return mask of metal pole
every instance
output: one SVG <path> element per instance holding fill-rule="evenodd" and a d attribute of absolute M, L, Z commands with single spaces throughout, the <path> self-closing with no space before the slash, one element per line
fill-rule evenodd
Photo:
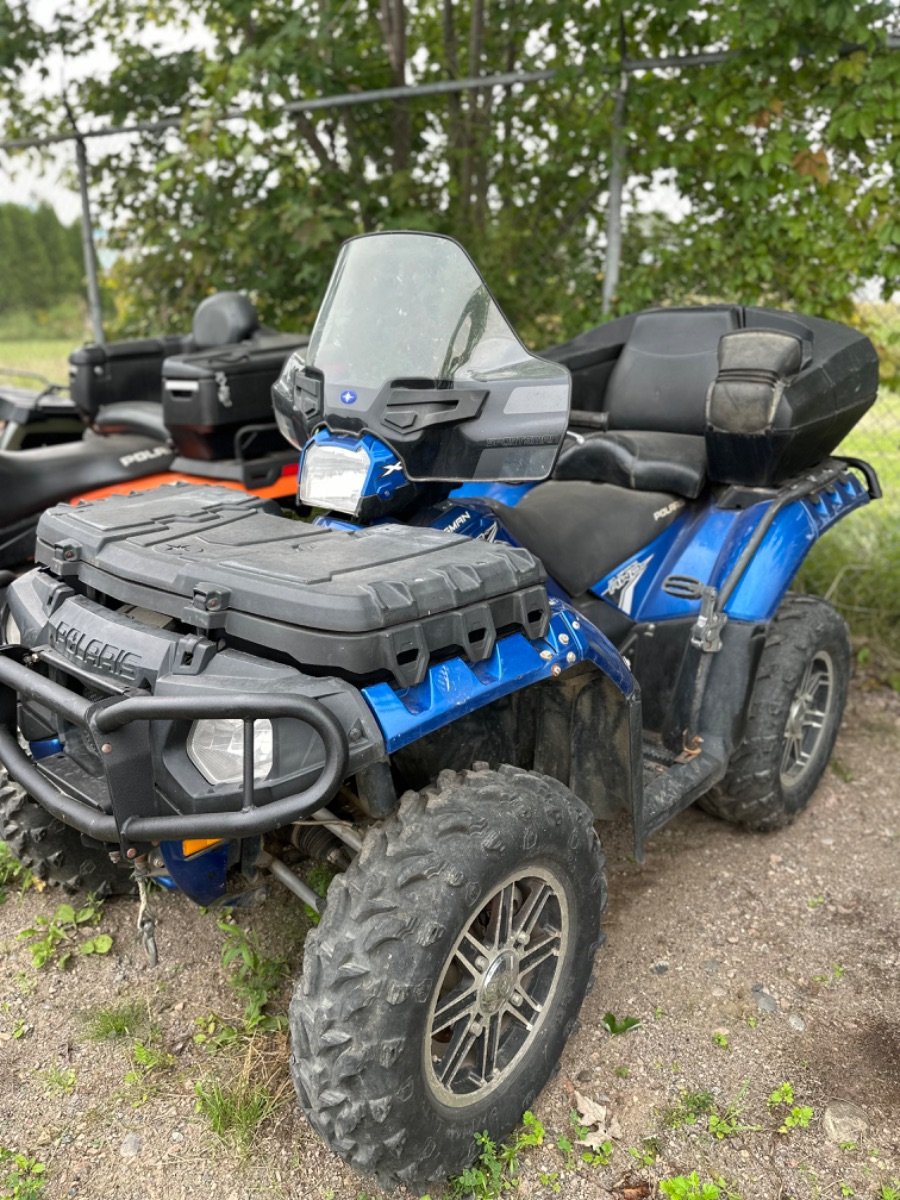
<path fill-rule="evenodd" d="M 620 36 L 622 69 L 614 100 L 611 135 L 611 154 L 608 197 L 606 215 L 606 256 L 603 282 L 601 312 L 604 316 L 608 315 L 617 290 L 620 270 L 622 239 L 622 203 L 625 174 L 625 113 L 628 82 L 628 73 L 625 62 L 625 40 L 624 21 L 620 26 Z"/>
<path fill-rule="evenodd" d="M 75 143 L 80 196 L 82 213 L 81 217 L 83 253 L 87 285 L 89 306 L 95 342 L 103 344 L 105 339 L 102 321 L 102 311 L 97 266 L 97 260 L 93 236 L 93 228 L 88 187 L 88 165 L 84 139 L 77 135 Z"/>

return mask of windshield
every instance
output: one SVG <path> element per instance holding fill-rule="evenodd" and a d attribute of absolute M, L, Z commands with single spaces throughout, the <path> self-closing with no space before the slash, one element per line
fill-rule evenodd
<path fill-rule="evenodd" d="M 399 379 L 449 380 L 467 378 L 526 359 L 527 355 L 471 261 L 454 241 L 433 235 L 397 234 L 357 238 L 344 245 L 305 357 L 308 364 L 322 371 L 327 381 L 371 389 Z"/>
<path fill-rule="evenodd" d="M 301 446 L 319 425 L 357 436 L 370 432 L 391 447 L 400 458 L 409 480 L 524 480 L 545 478 L 550 471 L 568 422 L 570 379 L 566 367 L 532 356 L 519 341 L 463 247 L 440 235 L 396 232 L 366 235 L 349 241 L 342 248 L 303 361 L 294 360 L 275 388 L 276 405 L 282 405 Z"/>

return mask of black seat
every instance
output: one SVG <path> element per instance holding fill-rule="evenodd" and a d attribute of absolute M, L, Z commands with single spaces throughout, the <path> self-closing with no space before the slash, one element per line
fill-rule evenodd
<path fill-rule="evenodd" d="M 685 507 L 685 501 L 669 493 L 658 491 L 635 491 L 611 485 L 580 481 L 560 481 L 552 480 L 534 487 L 513 507 L 493 505 L 503 523 L 516 540 L 541 559 L 549 574 L 573 596 L 581 595 L 652 540 L 672 523 Z"/>
<path fill-rule="evenodd" d="M 559 458 L 554 476 L 560 480 L 579 480 L 615 484 L 635 490 L 659 490 L 693 498 L 701 493 L 706 481 L 705 425 L 707 396 L 718 371 L 718 350 L 721 337 L 738 327 L 739 309 L 726 307 L 689 310 L 653 310 L 638 314 L 612 371 L 605 392 L 603 410 L 608 430 L 579 433 L 576 419 L 574 433 Z"/>
<path fill-rule="evenodd" d="M 104 434 L 133 434 L 163 442 L 167 441 L 169 436 L 163 417 L 163 408 L 159 402 L 153 401 L 126 400 L 100 408 L 93 422 L 93 428 L 98 432 Z"/>
<path fill-rule="evenodd" d="M 98 437 L 88 435 L 80 441 L 25 451 L 0 453 L 0 494 L 3 498 L 2 527 L 11 526 L 58 502 L 70 500 L 85 492 L 122 483 L 167 470 L 174 456 L 174 450 L 156 440 L 130 435 Z"/>
<path fill-rule="evenodd" d="M 612 484 L 640 491 L 670 491 L 687 498 L 695 498 L 701 494 L 706 482 L 706 439 L 689 434 L 638 431 L 580 432 L 577 428 L 570 431 L 554 473 L 555 478 L 561 480 L 579 480 Z"/>

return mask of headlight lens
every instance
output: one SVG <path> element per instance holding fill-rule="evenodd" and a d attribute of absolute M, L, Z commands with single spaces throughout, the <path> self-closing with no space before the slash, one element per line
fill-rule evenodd
<path fill-rule="evenodd" d="M 21 645 L 21 632 L 14 618 L 11 613 L 7 613 L 3 626 L 2 636 L 4 644 L 11 645 Z"/>
<path fill-rule="evenodd" d="M 355 449 L 334 445 L 325 445 L 313 442 L 304 452 L 299 492 L 301 501 L 313 507 L 337 511 L 352 515 L 356 513 L 369 472 L 371 459 L 367 451 L 363 446 Z"/>
<path fill-rule="evenodd" d="M 214 785 L 239 783 L 243 780 L 244 747 L 244 723 L 241 719 L 217 718 L 197 721 L 192 727 L 187 744 L 188 757 L 206 779 Z M 262 719 L 254 723 L 254 779 L 259 782 L 267 778 L 273 768 L 273 730 L 270 720 Z"/>

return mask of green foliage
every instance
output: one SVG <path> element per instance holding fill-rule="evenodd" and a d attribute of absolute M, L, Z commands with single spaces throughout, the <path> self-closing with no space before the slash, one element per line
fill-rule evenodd
<path fill-rule="evenodd" d="M 6 1200 L 39 1200 L 43 1196 L 46 1165 L 24 1154 L 0 1146 L 0 1195 Z"/>
<path fill-rule="evenodd" d="M 244 1152 L 248 1151 L 257 1127 L 274 1111 L 275 1103 L 270 1092 L 261 1085 L 242 1079 L 230 1084 L 213 1079 L 207 1079 L 196 1082 L 194 1089 L 196 1097 L 195 1110 L 206 1117 L 214 1133 Z"/>
<path fill-rule="evenodd" d="M 879 1194 L 879 1200 L 900 1200 L 900 1178 L 889 1185 L 882 1185 Z"/>
<path fill-rule="evenodd" d="M 643 1138 L 641 1147 L 628 1147 L 627 1151 L 630 1157 L 642 1167 L 648 1168 L 654 1165 L 659 1153 L 659 1147 L 657 1139 L 653 1137 Z"/>
<path fill-rule="evenodd" d="M 159 1091 L 161 1082 L 160 1076 L 174 1064 L 174 1056 L 153 1043 L 153 1031 L 144 1040 L 135 1039 L 130 1047 L 131 1067 L 125 1074 L 126 1096 L 134 1107 L 140 1107 Z"/>
<path fill-rule="evenodd" d="M 241 1019 L 238 1023 L 226 1021 L 213 1012 L 195 1020 L 197 1031 L 194 1035 L 194 1042 L 215 1050 L 224 1049 L 251 1038 L 257 1033 L 269 1033 L 283 1030 L 287 1019 L 281 1014 L 270 1014 L 265 1011 L 273 996 L 285 978 L 287 965 L 283 960 L 267 957 L 261 951 L 257 937 L 227 919 L 218 921 L 218 928 L 226 935 L 221 954 L 222 967 L 229 973 L 229 982 L 244 1006 Z"/>
<path fill-rule="evenodd" d="M 76 1072 L 70 1068 L 64 1068 L 53 1066 L 40 1073 L 48 1092 L 64 1095 L 69 1095 L 75 1090 L 76 1082 Z"/>
<path fill-rule="evenodd" d="M 68 226 L 64 225 L 50 206 L 44 202 L 35 208 L 13 203 L 0 203 L 0 260 L 4 265 L 4 284 L 0 294 L 0 321 L 24 313 L 31 314 L 31 331 L 43 329 L 46 336 L 55 336 L 60 328 L 60 302 L 65 301 L 69 316 L 78 310 L 77 294 L 82 285 L 83 267 L 80 226 L 77 221 Z"/>
<path fill-rule="evenodd" d="M 11 885 L 15 885 L 21 891 L 27 890 L 33 881 L 32 873 L 15 858 L 6 842 L 0 841 L 0 904 L 6 899 L 6 889 Z"/>
<path fill-rule="evenodd" d="M 663 1112 L 663 1120 L 665 1125 L 672 1129 L 695 1125 L 701 1117 L 710 1115 L 715 1110 L 715 1102 L 711 1093 L 707 1090 L 694 1092 L 682 1090 L 675 1105 L 671 1106 Z"/>
<path fill-rule="evenodd" d="M 103 45 L 108 67 L 69 88 L 84 123 L 124 122 L 183 112 L 179 130 L 139 135 L 123 146 L 92 142 L 99 220 L 120 256 L 112 277 L 120 328 L 183 328 L 196 301 L 214 287 L 246 287 L 260 295 L 264 320 L 299 328 L 310 324 L 341 239 L 371 229 L 405 227 L 461 235 L 527 340 L 547 345 L 596 322 L 604 266 L 602 228 L 607 190 L 620 16 L 630 58 L 666 56 L 727 47 L 733 56 L 716 66 L 630 75 L 624 147 L 630 203 L 617 309 L 715 294 L 845 315 L 861 280 L 882 279 L 886 296 L 897 286 L 899 227 L 894 139 L 900 61 L 885 47 L 892 0 L 786 0 L 777 6 L 673 0 L 665 5 L 441 2 L 399 3 L 389 30 L 374 3 L 323 6 L 316 0 L 251 8 L 234 0 L 202 0 L 188 7 L 131 0 L 91 0 L 56 12 L 48 28 L 20 5 L 0 46 L 0 97 L 6 95 L 9 133 L 44 132 L 66 125 L 51 56 Z M 504 71 L 537 69 L 557 66 L 554 78 L 523 88 L 482 89 L 451 95 L 282 116 L 281 106 L 298 98 Z M 687 211 L 676 219 L 652 186 L 662 173 L 686 202 Z M 209 118 L 238 103 L 247 120 L 217 125 Z M 172 50 L 151 45 L 162 26 Z"/>
<path fill-rule="evenodd" d="M 110 1040 L 134 1036 L 149 1023 L 148 1011 L 145 1006 L 135 1002 L 128 1002 L 123 1004 L 98 1009 L 91 1013 L 86 1023 L 86 1031 L 89 1038 L 95 1041 Z"/>
<path fill-rule="evenodd" d="M 727 1035 L 721 1031 L 715 1031 L 712 1035 L 712 1040 L 719 1048 L 727 1050 L 729 1047 L 729 1041 Z"/>
<path fill-rule="evenodd" d="M 640 1019 L 628 1016 L 619 1021 L 612 1012 L 607 1012 L 601 1020 L 601 1024 L 607 1031 L 611 1035 L 621 1035 L 640 1025 Z"/>
<path fill-rule="evenodd" d="M 687 1176 L 677 1176 L 659 1181 L 659 1188 L 662 1195 L 673 1200 L 729 1200 L 740 1200 L 735 1194 L 728 1191 L 725 1181 L 720 1178 L 715 1183 L 708 1181 L 701 1181 L 696 1171 Z"/>
<path fill-rule="evenodd" d="M 542 1146 L 546 1132 L 543 1126 L 531 1111 L 523 1113 L 521 1128 L 513 1136 L 511 1140 L 498 1146 L 486 1132 L 476 1135 L 476 1141 L 481 1150 L 478 1161 L 449 1182 L 449 1195 L 454 1198 L 471 1197 L 475 1200 L 493 1200 L 512 1189 L 519 1170 L 518 1157 L 525 1148 Z"/>
<path fill-rule="evenodd" d="M 782 1109 L 789 1110 L 782 1114 L 782 1123 L 779 1128 L 778 1132 L 785 1135 L 797 1128 L 803 1129 L 808 1127 L 814 1115 L 812 1107 L 794 1104 L 795 1096 L 793 1086 L 789 1081 L 785 1081 L 770 1093 L 766 1103 L 771 1111 Z"/>
<path fill-rule="evenodd" d="M 102 916 L 103 902 L 101 898 L 91 896 L 78 909 L 67 903 L 58 905 L 52 917 L 38 916 L 34 925 L 20 932 L 16 939 L 31 942 L 29 947 L 33 965 L 40 969 L 53 961 L 60 970 L 66 967 L 74 953 L 84 956 L 108 954 L 114 941 L 110 935 L 101 933 L 84 937 L 85 927 L 99 924 Z"/>

